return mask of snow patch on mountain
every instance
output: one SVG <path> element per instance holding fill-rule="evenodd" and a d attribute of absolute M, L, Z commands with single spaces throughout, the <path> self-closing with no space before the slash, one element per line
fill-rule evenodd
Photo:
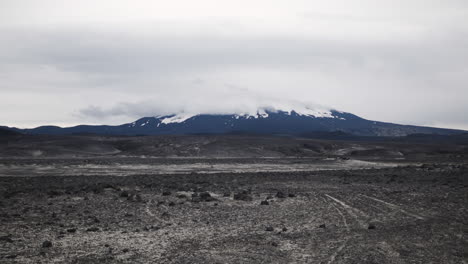
<path fill-rule="evenodd" d="M 181 123 L 189 119 L 194 116 L 195 116 L 194 114 L 190 114 L 182 113 L 183 114 L 179 114 L 163 118 L 161 121 L 161 123 L 165 124 L 176 123 Z"/>
<path fill-rule="evenodd" d="M 236 113 L 197 113 L 197 114 L 185 112 L 171 115 L 161 116 L 156 116 L 154 117 L 157 121 L 156 125 L 159 127 L 159 125 L 164 124 L 165 125 L 173 123 L 182 123 L 186 121 L 191 118 L 195 117 L 199 115 L 232 115 L 232 119 L 262 119 L 267 118 L 273 113 L 277 113 L 281 112 L 285 114 L 290 115 L 295 114 L 295 115 L 312 117 L 317 118 L 339 118 L 334 116 L 331 110 L 323 108 L 300 107 L 295 109 L 289 108 L 280 108 L 264 107 L 262 108 L 258 108 L 255 112 L 245 113 L 240 112 Z"/>

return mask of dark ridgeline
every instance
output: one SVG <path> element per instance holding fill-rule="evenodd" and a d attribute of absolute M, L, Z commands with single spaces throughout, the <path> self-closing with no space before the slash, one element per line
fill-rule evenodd
<path fill-rule="evenodd" d="M 320 135 L 320 133 L 335 133 L 338 137 L 346 135 L 361 136 L 388 136 L 392 137 L 399 136 L 405 136 L 413 134 L 425 134 L 448 135 L 460 134 L 465 131 L 458 130 L 395 124 L 367 120 L 350 113 L 336 111 L 332 110 L 330 116 L 320 117 L 299 114 L 295 111 L 289 112 L 280 111 L 276 112 L 266 112 L 252 116 L 244 115 L 219 115 L 203 114 L 193 116 L 182 122 L 163 122 L 175 116 L 149 117 L 144 117 L 132 123 L 114 126 L 98 125 L 82 125 L 71 127 L 43 126 L 31 129 L 4 128 L 10 131 L 15 131 L 26 134 L 48 134 L 55 135 L 78 134 L 136 135 L 171 135 L 194 134 L 252 134 L 275 135 L 308 136 Z"/>

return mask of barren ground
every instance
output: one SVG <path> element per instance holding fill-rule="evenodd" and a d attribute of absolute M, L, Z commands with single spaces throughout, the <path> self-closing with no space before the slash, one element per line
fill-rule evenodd
<path fill-rule="evenodd" d="M 468 263 L 468 167 L 464 155 L 457 159 L 437 154 L 425 159 L 359 159 L 350 157 L 211 159 L 163 159 L 132 157 L 47 158 L 3 157 L 0 162 L 0 263 Z"/>

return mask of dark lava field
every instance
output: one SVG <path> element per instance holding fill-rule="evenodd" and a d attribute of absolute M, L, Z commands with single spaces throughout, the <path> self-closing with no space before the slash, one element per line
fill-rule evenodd
<path fill-rule="evenodd" d="M 279 137 L 239 136 L 169 136 L 144 137 L 45 136 L 0 136 L 0 263 L 468 263 L 468 144 L 451 142 L 365 141 L 345 141 Z"/>

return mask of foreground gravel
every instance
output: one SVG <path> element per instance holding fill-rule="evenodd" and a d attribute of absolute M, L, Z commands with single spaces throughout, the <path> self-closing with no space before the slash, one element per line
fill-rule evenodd
<path fill-rule="evenodd" d="M 325 171 L 192 174 L 115 176 L 103 175 L 72 176 L 64 175 L 33 177 L 0 177 L 0 263 L 466 263 L 468 259 L 468 169 L 465 164 L 430 164 L 374 169 Z"/>

